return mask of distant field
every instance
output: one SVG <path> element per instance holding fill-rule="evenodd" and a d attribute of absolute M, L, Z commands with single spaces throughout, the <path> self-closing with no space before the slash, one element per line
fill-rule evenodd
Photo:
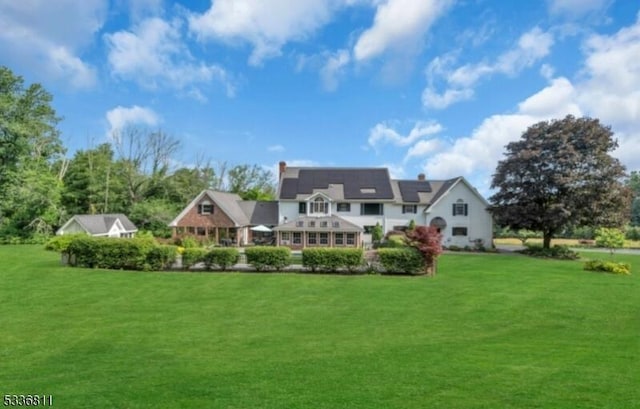
<path fill-rule="evenodd" d="M 551 243 L 552 245 L 556 245 L 581 246 L 578 239 L 553 239 Z M 493 240 L 497 246 L 499 244 L 506 245 L 520 245 L 522 244 L 520 240 L 516 238 L 497 238 Z M 640 248 L 640 241 L 626 240 L 624 248 Z M 542 239 L 533 238 L 527 240 L 527 243 L 531 243 L 542 244 Z"/>
<path fill-rule="evenodd" d="M 0 246 L 0 297 L 2 308 L 0 316 L 0 393 L 5 394 L 52 394 L 55 408 L 327 408 L 519 408 L 640 408 L 640 287 L 640 256 L 616 255 L 634 266 L 634 275 L 626 277 L 584 272 L 580 262 L 537 260 L 517 255 L 471 254 L 448 254 L 442 257 L 437 277 L 338 276 L 299 274 L 223 273 L 150 273 L 77 269 L 59 266 L 57 255 L 33 246 Z"/>

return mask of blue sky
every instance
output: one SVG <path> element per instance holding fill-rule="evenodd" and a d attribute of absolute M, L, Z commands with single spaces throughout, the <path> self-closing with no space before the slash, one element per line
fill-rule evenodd
<path fill-rule="evenodd" d="M 70 153 L 108 140 L 113 131 L 129 125 L 160 128 L 183 142 L 177 163 L 190 164 L 204 158 L 216 162 L 259 164 L 274 170 L 279 159 L 295 165 L 350 166 L 388 166 L 395 178 L 413 178 L 423 171 L 432 180 L 463 175 L 488 195 L 491 176 L 506 144 L 535 122 L 569 115 L 598 117 L 613 129 L 621 146 L 615 153 L 630 170 L 640 169 L 640 4 L 631 0 L 222 0 L 170 1 L 154 0 L 0 0 L 0 62 L 30 82 L 40 82 L 53 94 L 63 139 Z"/>

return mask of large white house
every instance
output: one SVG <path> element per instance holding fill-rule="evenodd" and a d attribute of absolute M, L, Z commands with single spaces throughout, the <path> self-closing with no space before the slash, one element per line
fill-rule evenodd
<path fill-rule="evenodd" d="M 314 246 L 357 247 L 371 242 L 371 231 L 378 223 L 385 232 L 405 229 L 412 220 L 418 225 L 429 225 L 437 227 L 443 235 L 443 245 L 464 247 L 479 244 L 491 246 L 493 225 L 488 202 L 462 177 L 444 180 L 428 180 L 422 173 L 416 180 L 393 180 L 386 168 L 287 167 L 286 162 L 280 162 L 277 200 L 270 202 L 243 201 L 236 195 L 206 190 L 200 193 L 170 224 L 176 236 L 191 234 L 219 241 L 221 237 L 232 238 L 235 245 L 251 243 L 253 235 L 252 227 L 263 225 L 275 231 L 275 245 L 288 246 L 295 249 Z"/>
<path fill-rule="evenodd" d="M 476 244 L 491 245 L 493 224 L 487 201 L 462 177 L 445 180 L 427 180 L 422 173 L 414 180 L 397 180 L 391 179 L 387 168 L 337 168 L 287 167 L 285 162 L 281 162 L 279 172 L 278 207 L 278 243 L 297 247 L 301 245 L 357 245 L 359 240 L 365 243 L 372 241 L 370 233 L 376 224 L 380 224 L 384 232 L 405 229 L 412 220 L 418 225 L 432 225 L 441 230 L 444 246 L 472 246 Z M 363 233 L 359 239 L 355 237 L 347 242 L 348 232 L 344 228 L 350 231 L 360 229 Z"/>

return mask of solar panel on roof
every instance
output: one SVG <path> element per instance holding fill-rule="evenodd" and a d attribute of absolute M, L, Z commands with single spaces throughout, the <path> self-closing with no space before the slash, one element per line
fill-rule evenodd
<path fill-rule="evenodd" d="M 345 199 L 392 199 L 393 195 L 387 171 L 384 169 L 301 169 L 298 174 L 298 179 L 283 179 L 280 198 L 287 199 L 294 199 L 297 194 L 309 194 L 313 193 L 314 189 L 327 189 L 330 184 L 343 184 Z M 375 193 L 364 193 L 360 190 L 364 188 L 367 189 L 375 189 Z"/>
<path fill-rule="evenodd" d="M 427 181 L 398 181 L 398 184 L 402 198 L 403 202 L 413 203 L 414 202 L 419 202 L 419 192 L 428 193 L 432 191 L 430 183 Z"/>

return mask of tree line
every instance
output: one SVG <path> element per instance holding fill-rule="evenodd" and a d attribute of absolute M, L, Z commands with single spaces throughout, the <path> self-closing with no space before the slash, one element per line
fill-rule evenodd
<path fill-rule="evenodd" d="M 233 192 L 248 200 L 272 200 L 276 194 L 273 173 L 259 165 L 215 163 L 203 157 L 196 158 L 193 164 L 182 165 L 176 159 L 181 147 L 181 141 L 161 130 L 138 127 L 128 127 L 114 131 L 109 141 L 77 151 L 69 158 L 57 126 L 61 119 L 52 107 L 52 96 L 39 84 L 25 85 L 24 80 L 5 67 L 0 67 L 0 241 L 27 241 L 45 239 L 73 214 L 126 213 L 140 229 L 153 231 L 156 235 L 165 235 L 169 233 L 167 225 L 183 207 L 205 188 Z"/>

